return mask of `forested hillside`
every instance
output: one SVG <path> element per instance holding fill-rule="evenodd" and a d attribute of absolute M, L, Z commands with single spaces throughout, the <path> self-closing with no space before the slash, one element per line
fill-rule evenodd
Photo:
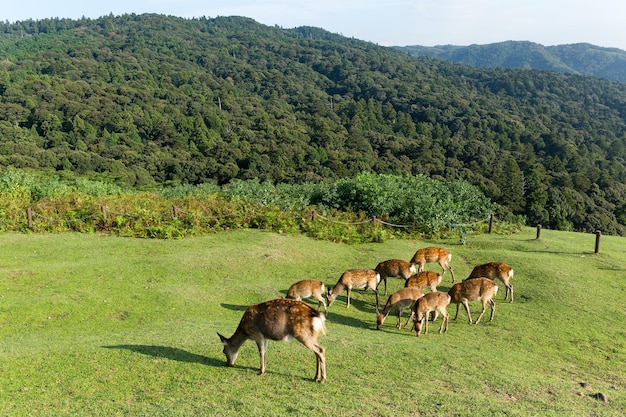
<path fill-rule="evenodd" d="M 549 70 L 564 73 L 570 73 L 582 75 L 590 75 L 615 81 L 626 82 L 626 51 L 616 48 L 607 48 L 585 43 L 544 46 L 533 42 L 523 41 L 508 41 L 491 44 L 461 46 L 451 45 L 444 45 L 432 47 L 416 46 L 399 46 L 395 48 L 416 56 L 426 56 L 435 57 L 468 65 L 487 68 L 519 68 Z"/>
<path fill-rule="evenodd" d="M 317 28 L 284 29 L 261 25 L 245 17 L 184 19 L 157 15 L 113 15 L 96 19 L 27 21 L 0 25 L 0 166 L 73 173 L 141 188 L 172 184 L 227 183 L 234 178 L 296 183 L 335 180 L 363 172 L 424 175 L 443 180 L 464 179 L 477 186 L 502 208 L 498 215 L 525 215 L 529 224 L 562 229 L 626 234 L 626 85 L 590 77 L 531 70 L 479 69 L 431 58 L 414 58 L 400 51 L 336 35 Z"/>

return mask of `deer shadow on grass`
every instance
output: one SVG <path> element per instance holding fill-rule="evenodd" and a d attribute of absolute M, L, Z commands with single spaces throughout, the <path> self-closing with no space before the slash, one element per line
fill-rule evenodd
<path fill-rule="evenodd" d="M 182 349 L 172 347 L 151 345 L 137 345 L 123 344 L 125 345 L 103 346 L 103 348 L 110 349 L 126 350 L 157 358 L 162 358 L 182 362 L 191 363 L 195 363 L 212 366 L 224 366 L 224 361 L 192 353 Z"/>
<path fill-rule="evenodd" d="M 221 306 L 224 308 L 234 311 L 238 311 L 245 312 L 248 308 L 250 306 L 246 305 L 237 305 L 231 304 L 221 303 Z"/>

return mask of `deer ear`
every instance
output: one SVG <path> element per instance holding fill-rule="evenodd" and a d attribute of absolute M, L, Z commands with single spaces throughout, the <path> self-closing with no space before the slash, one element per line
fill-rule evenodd
<path fill-rule="evenodd" d="M 222 335 L 219 333 L 217 333 L 221 341 L 225 346 L 227 339 L 227 338 Z"/>

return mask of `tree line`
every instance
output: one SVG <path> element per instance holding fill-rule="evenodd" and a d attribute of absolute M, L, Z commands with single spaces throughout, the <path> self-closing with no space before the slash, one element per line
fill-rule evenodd
<path fill-rule="evenodd" d="M 521 215 L 528 224 L 561 229 L 626 234 L 626 85 L 595 78 L 533 70 L 472 68 L 432 58 L 416 58 L 399 51 L 309 27 L 286 29 L 265 26 L 246 18 L 232 17 L 182 19 L 168 16 L 131 14 L 90 19 L 50 19 L 0 24 L 0 165 L 52 173 L 71 172 L 91 179 L 143 190 L 164 186 L 211 184 L 221 186 L 239 180 L 278 184 L 329 183 L 364 173 L 429 177 L 443 182 L 466 181 L 497 205 L 500 217 L 514 219 Z"/>

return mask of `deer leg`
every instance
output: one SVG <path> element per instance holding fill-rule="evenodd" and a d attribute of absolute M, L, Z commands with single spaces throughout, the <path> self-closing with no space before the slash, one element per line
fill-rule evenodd
<path fill-rule="evenodd" d="M 378 289 L 378 286 L 384 281 L 385 292 L 384 293 L 385 297 L 387 294 L 387 276 L 382 274 L 381 275 L 381 281 L 377 284 L 376 289 Z"/>
<path fill-rule="evenodd" d="M 447 333 L 448 325 L 448 314 L 446 310 L 444 310 L 441 312 L 443 317 L 441 327 L 440 325 L 439 333 L 441 334 L 443 329 L 444 334 L 446 331 Z"/>
<path fill-rule="evenodd" d="M 307 340 L 299 339 L 307 348 L 313 351 L 316 356 L 316 370 L 315 381 L 318 382 L 323 383 L 326 379 L 325 354 L 325 349 L 315 341 L 309 339 Z"/>
<path fill-rule="evenodd" d="M 265 372 L 265 353 L 267 349 L 268 344 L 268 340 L 262 337 L 261 338 L 256 340 L 256 341 L 260 356 L 260 371 L 259 369 L 258 375 L 263 375 Z"/>
<path fill-rule="evenodd" d="M 377 290 L 378 289 L 374 289 L 376 300 L 376 308 L 379 308 L 379 294 Z"/>
<path fill-rule="evenodd" d="M 481 313 L 475 323 L 477 325 L 483 316 L 486 310 L 488 300 L 483 300 L 482 303 L 482 309 Z M 489 301 L 491 301 L 490 299 Z M 492 311 L 493 313 L 493 310 Z"/>
<path fill-rule="evenodd" d="M 491 305 L 491 312 L 490 321 L 493 321 L 494 316 L 495 312 L 496 305 L 494 300 L 492 299 L 490 299 L 489 302 Z"/>
<path fill-rule="evenodd" d="M 446 264 L 447 267 L 450 271 L 452 278 L 452 283 L 456 282 L 455 281 L 455 278 L 453 269 L 450 265 Z"/>
<path fill-rule="evenodd" d="M 408 324 L 410 320 L 411 321 L 414 317 L 414 313 L 411 309 L 411 312 L 407 321 L 405 324 L 405 328 Z"/>
<path fill-rule="evenodd" d="M 346 307 L 347 309 L 350 305 L 350 299 L 351 289 L 349 286 L 347 289 L 347 300 Z"/>
<path fill-rule="evenodd" d="M 469 324 L 472 324 L 472 319 L 469 307 L 469 305 L 468 301 L 464 301 L 463 304 L 467 313 L 469 321 Z M 458 309 L 458 306 L 457 307 Z"/>
<path fill-rule="evenodd" d="M 454 318 L 452 319 L 455 320 L 456 320 L 458 316 L 459 308 L 459 303 L 457 303 L 456 306 L 456 313 Z"/>

